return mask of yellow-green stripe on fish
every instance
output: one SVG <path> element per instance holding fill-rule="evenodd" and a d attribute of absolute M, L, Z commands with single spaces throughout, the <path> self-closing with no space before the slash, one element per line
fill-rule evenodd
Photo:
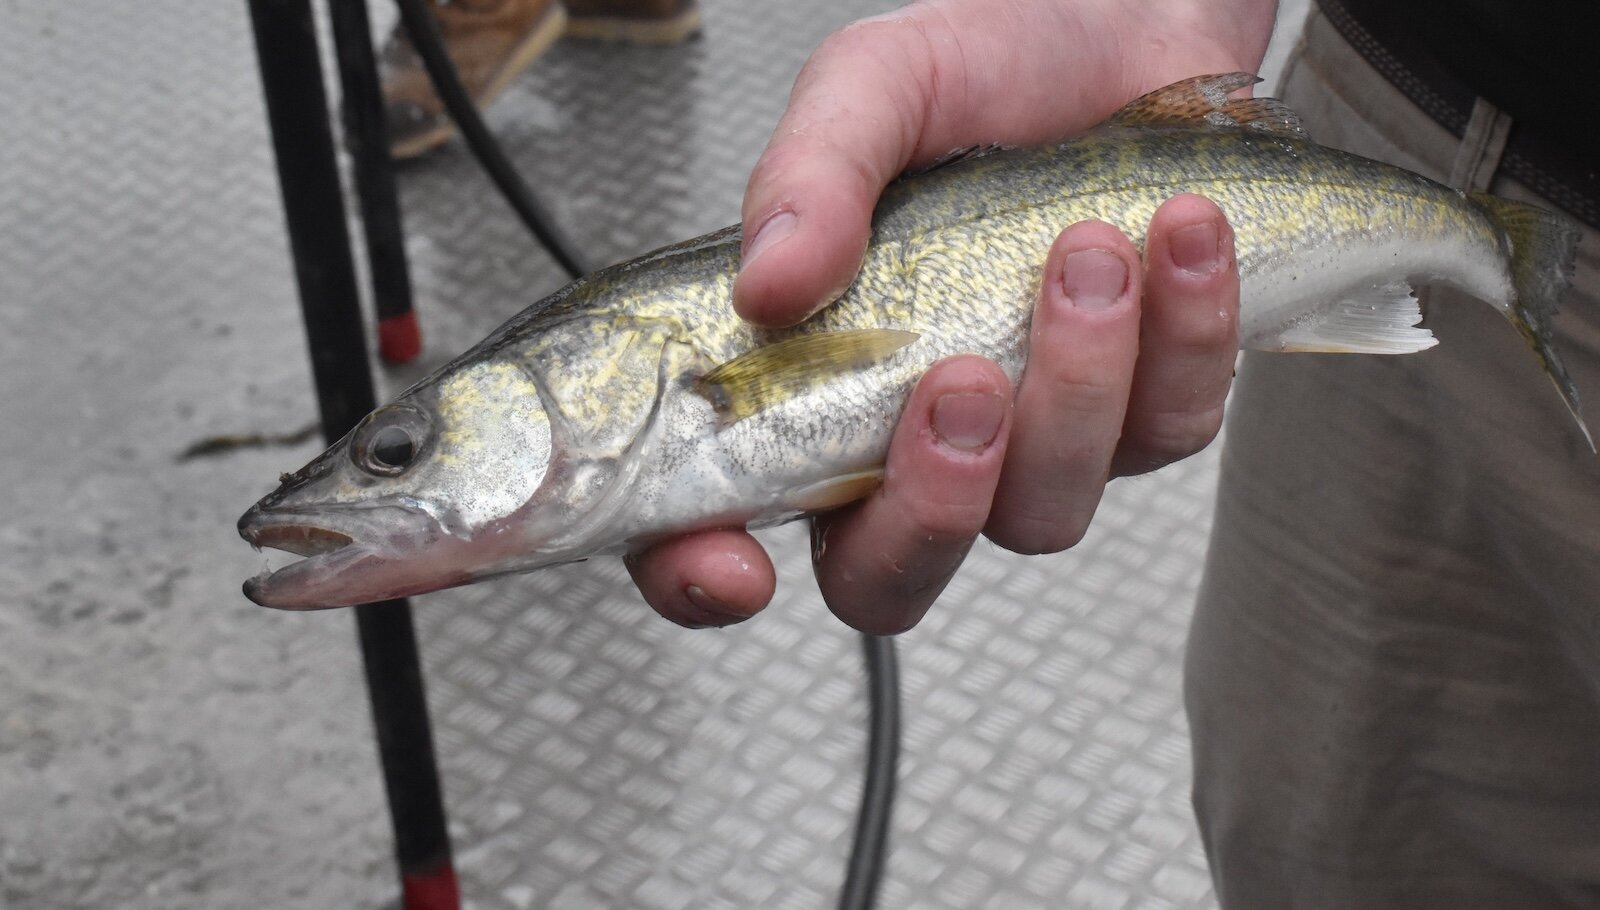
<path fill-rule="evenodd" d="M 1403 170 L 1311 143 L 1295 115 L 1275 99 L 1227 99 L 1255 78 L 1229 73 L 1186 80 L 1138 99 L 1092 133 L 1050 148 L 976 150 L 889 186 L 874 216 L 872 239 L 859 277 L 838 302 L 792 330 L 762 330 L 738 320 L 729 302 L 741 244 L 736 226 L 595 273 L 534 304 L 479 344 L 377 411 L 246 513 L 238 525 L 246 541 L 307 557 L 246 582 L 246 595 L 266 606 L 301 609 L 371 602 L 630 549 L 669 535 L 711 526 L 774 524 L 862 497 L 877 483 L 894 424 L 914 383 L 933 362 L 960 352 L 992 357 L 1016 380 L 1026 363 L 1029 322 L 1046 253 L 1060 229 L 1084 219 L 1105 219 L 1139 240 L 1158 205 L 1181 192 L 1215 200 L 1233 225 L 1241 280 L 1240 344 L 1254 349 L 1400 354 L 1433 346 L 1410 288 L 1431 281 L 1455 286 L 1499 309 L 1530 343 L 1585 436 L 1575 389 L 1551 344 L 1550 318 L 1570 279 L 1578 230 L 1563 217 L 1515 202 L 1459 192 Z"/>

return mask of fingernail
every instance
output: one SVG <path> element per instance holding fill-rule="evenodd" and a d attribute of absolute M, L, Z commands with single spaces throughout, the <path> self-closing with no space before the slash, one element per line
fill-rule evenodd
<path fill-rule="evenodd" d="M 992 443 L 1004 418 L 1004 406 L 1000 397 L 992 393 L 969 392 L 945 394 L 937 399 L 932 410 L 931 423 L 934 434 L 946 445 L 957 450 L 974 453 L 982 451 Z"/>
<path fill-rule="evenodd" d="M 769 217 L 758 229 L 745 248 L 742 258 L 742 265 L 749 265 L 763 252 L 790 236 L 798 225 L 798 218 L 792 211 L 782 210 Z"/>
<path fill-rule="evenodd" d="M 685 594 L 690 603 L 703 613 L 705 617 L 712 620 L 713 625 L 730 625 L 748 618 L 733 611 L 728 605 L 713 597 L 700 587 L 695 585 L 685 587 Z"/>
<path fill-rule="evenodd" d="M 1128 269 L 1123 259 L 1107 251 L 1098 249 L 1086 249 L 1070 253 L 1065 259 L 1062 280 L 1063 291 L 1075 307 L 1087 310 L 1105 310 L 1116 304 L 1128 288 Z"/>
<path fill-rule="evenodd" d="M 1173 233 L 1169 239 L 1169 255 L 1175 266 L 1196 275 L 1205 275 L 1215 271 L 1220 260 L 1220 235 L 1217 224 L 1208 221 L 1186 226 Z"/>

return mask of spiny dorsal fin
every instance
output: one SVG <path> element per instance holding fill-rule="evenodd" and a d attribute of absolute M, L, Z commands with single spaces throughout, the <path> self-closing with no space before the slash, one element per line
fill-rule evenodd
<path fill-rule="evenodd" d="M 945 153 L 933 161 L 923 166 L 909 169 L 902 173 L 898 179 L 904 179 L 928 173 L 959 162 L 982 157 L 998 152 L 1009 150 L 1015 147 L 994 143 L 974 145 L 957 148 Z"/>
<path fill-rule="evenodd" d="M 918 333 L 889 329 L 867 329 L 804 334 L 757 348 L 717 366 L 695 381 L 697 390 L 709 400 L 728 425 L 808 390 L 826 379 L 866 367 L 883 360 L 918 339 Z"/>
<path fill-rule="evenodd" d="M 1228 99 L 1229 93 L 1262 81 L 1252 74 L 1236 72 L 1201 76 L 1181 81 L 1143 95 L 1126 105 L 1108 120 L 1106 124 L 1120 126 L 1206 128 L 1230 129 L 1242 127 L 1304 138 L 1306 132 L 1297 114 L 1278 99 L 1268 98 Z"/>
<path fill-rule="evenodd" d="M 1378 286 L 1339 302 L 1273 336 L 1252 340 L 1249 346 L 1257 349 L 1300 352 L 1395 354 L 1411 353 L 1433 347 L 1438 341 L 1428 329 L 1418 327 L 1422 317 L 1418 302 L 1407 283 L 1399 282 Z"/>

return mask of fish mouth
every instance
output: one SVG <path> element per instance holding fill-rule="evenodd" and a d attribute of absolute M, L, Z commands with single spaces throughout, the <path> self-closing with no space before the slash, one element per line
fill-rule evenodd
<path fill-rule="evenodd" d="M 443 586 L 438 584 L 422 584 L 405 569 L 442 534 L 436 522 L 418 510 L 394 506 L 376 507 L 337 513 L 266 509 L 258 505 L 242 516 L 237 527 L 242 538 L 258 549 L 273 549 L 303 557 L 277 570 L 268 569 L 244 582 L 243 594 L 255 604 L 278 609 L 305 610 L 350 606 L 384 600 Z"/>
<path fill-rule="evenodd" d="M 258 549 L 268 548 L 287 552 L 304 557 L 315 557 L 332 553 L 355 542 L 349 534 L 311 524 L 280 524 L 263 527 L 241 528 L 241 537 Z"/>

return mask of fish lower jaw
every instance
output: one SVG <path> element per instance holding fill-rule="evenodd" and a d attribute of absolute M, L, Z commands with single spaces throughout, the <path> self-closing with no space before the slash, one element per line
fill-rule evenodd
<path fill-rule="evenodd" d="M 342 545 L 332 545 L 327 538 L 305 545 L 325 547 L 321 552 L 311 552 L 280 545 L 271 548 L 303 556 L 275 569 L 270 565 L 244 583 L 243 592 L 248 599 L 259 605 L 277 609 L 302 610 L 353 605 L 361 601 L 342 598 L 327 589 L 326 580 L 338 576 L 342 571 L 371 557 L 371 550 L 347 541 Z"/>

